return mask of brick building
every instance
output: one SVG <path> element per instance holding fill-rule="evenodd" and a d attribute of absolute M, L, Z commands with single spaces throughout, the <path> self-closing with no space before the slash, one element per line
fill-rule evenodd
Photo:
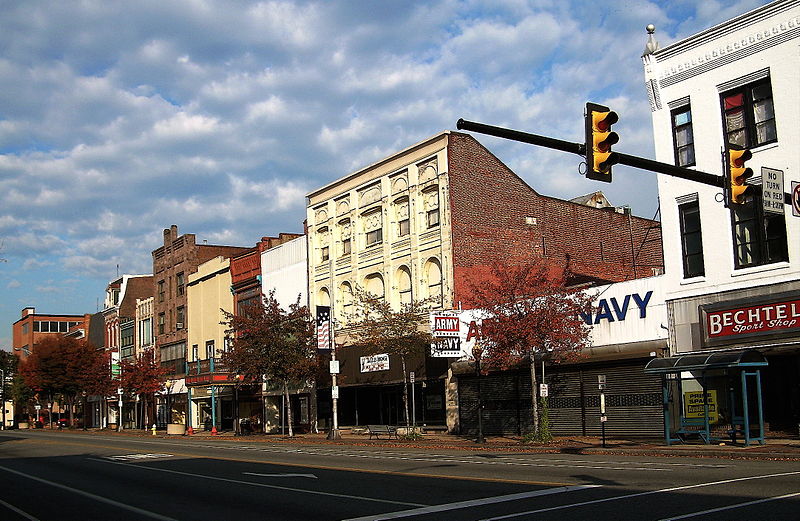
<path fill-rule="evenodd" d="M 83 331 L 83 336 L 88 335 L 91 315 L 87 314 L 80 315 L 44 314 L 36 313 L 35 307 L 27 307 L 22 309 L 21 318 L 12 324 L 12 340 L 13 352 L 23 361 L 31 354 L 36 343 L 46 336 L 54 334 L 65 334 L 69 332 L 78 330 Z"/>
<path fill-rule="evenodd" d="M 173 382 L 173 389 L 183 389 L 185 384 L 184 377 L 186 372 L 188 311 L 186 286 L 189 275 L 195 273 L 199 265 L 219 256 L 230 258 L 246 252 L 248 248 L 243 247 L 197 244 L 195 234 L 178 235 L 178 227 L 173 225 L 163 231 L 163 245 L 152 252 L 153 262 L 153 315 L 155 319 L 156 352 L 162 366 L 168 370 L 167 378 Z M 171 404 L 174 413 L 183 418 L 186 413 L 186 394 L 176 395 Z"/>
<path fill-rule="evenodd" d="M 525 252 L 560 263 L 567 263 L 579 279 L 600 283 L 621 281 L 658 274 L 662 268 L 662 253 L 658 223 L 609 208 L 600 209 L 540 195 L 470 135 L 446 131 L 309 193 L 307 211 L 310 306 L 333 306 L 333 315 L 342 325 L 356 285 L 383 296 L 394 305 L 424 298 L 438 299 L 445 310 L 469 305 L 468 279 L 479 276 L 495 262 L 506 262 Z M 399 360 L 389 357 L 388 366 L 361 365 L 362 349 L 346 345 L 336 353 L 341 362 L 340 416 L 341 424 L 402 423 L 402 377 Z M 416 420 L 429 425 L 446 425 L 451 432 L 459 430 L 458 386 L 449 363 L 455 360 L 428 354 L 408 363 L 416 378 L 415 394 L 421 401 Z M 330 391 L 320 393 L 320 420 L 324 424 Z"/>

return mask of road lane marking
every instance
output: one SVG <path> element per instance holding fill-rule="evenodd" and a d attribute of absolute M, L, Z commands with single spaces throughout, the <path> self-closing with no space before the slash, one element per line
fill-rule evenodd
<path fill-rule="evenodd" d="M 592 488 L 600 487 L 600 485 L 576 485 L 556 488 L 491 497 L 425 507 L 409 510 L 352 518 L 344 521 L 377 521 L 402 518 L 479 506 L 504 502 L 514 501 L 536 497 Z"/>
<path fill-rule="evenodd" d="M 107 456 L 107 459 L 118 461 L 132 461 L 150 459 L 158 459 L 169 458 L 173 456 L 172 454 L 168 454 L 158 453 L 154 454 L 134 454 L 111 456 Z"/>
<path fill-rule="evenodd" d="M 173 452 L 172 455 L 179 457 L 242 462 L 309 469 L 313 469 L 399 476 L 442 479 L 451 479 L 455 480 L 540 486 L 554 487 L 575 485 L 573 483 L 550 481 L 528 480 L 501 478 L 488 478 L 472 476 L 456 476 L 444 474 L 371 469 L 308 463 L 298 463 L 283 461 L 266 460 L 247 458 L 226 457 L 217 455 L 211 457 L 203 454 L 184 452 Z M 118 446 L 63 441 L 55 442 L 46 441 L 45 443 L 95 448 L 118 449 Z M 152 442 L 140 442 L 136 440 L 126 440 L 126 443 L 154 443 Z M 220 449 L 218 446 L 205 446 L 200 445 L 196 447 Z M 264 451 L 271 454 L 275 452 Z"/>
<path fill-rule="evenodd" d="M 0 505 L 4 506 L 10 510 L 31 521 L 40 521 L 37 517 L 32 516 L 18 508 L 0 499 Z"/>
<path fill-rule="evenodd" d="M 527 516 L 539 513 L 577 507 L 638 497 L 662 493 L 667 492 L 671 492 L 709 486 L 713 486 L 743 481 L 787 476 L 800 474 L 800 471 L 789 472 L 729 479 L 712 482 L 681 486 L 611 497 L 571 504 L 552 507 L 489 518 L 480 521 L 497 521 L 516 517 Z"/>
<path fill-rule="evenodd" d="M 0 466 L 1 470 L 14 474 L 42 483 L 74 493 L 102 503 L 107 504 L 151 518 L 163 521 L 177 521 L 176 519 L 130 505 L 116 501 L 78 489 L 21 472 L 4 466 Z"/>
<path fill-rule="evenodd" d="M 237 484 L 251 485 L 251 486 L 304 493 L 308 494 L 357 500 L 408 506 L 418 507 L 427 506 L 423 504 L 375 498 L 311 490 L 253 482 L 185 472 L 181 471 L 139 465 L 133 466 L 105 459 L 87 458 L 91 460 L 108 464 L 127 466 L 126 467 L 174 474 L 198 478 L 205 480 L 213 480 Z"/>
<path fill-rule="evenodd" d="M 269 474 L 261 473 L 243 472 L 243 474 L 248 475 L 267 477 L 300 477 L 307 478 L 318 479 L 316 475 L 312 474 L 293 473 L 289 473 Z"/>
<path fill-rule="evenodd" d="M 731 505 L 682 515 L 675 517 L 667 518 L 660 521 L 675 521 L 712 513 L 713 513 L 764 503 L 772 501 L 780 500 L 800 495 L 800 492 L 796 492 L 779 496 L 750 501 Z"/>

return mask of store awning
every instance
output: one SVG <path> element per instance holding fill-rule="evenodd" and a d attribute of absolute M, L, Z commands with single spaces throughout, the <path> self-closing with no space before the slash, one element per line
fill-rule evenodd
<path fill-rule="evenodd" d="M 759 351 L 752 349 L 746 350 L 728 351 L 709 353 L 695 353 L 663 358 L 656 358 L 647 363 L 644 370 L 647 373 L 678 373 L 684 371 L 706 371 L 704 370 L 768 366 L 767 360 Z"/>

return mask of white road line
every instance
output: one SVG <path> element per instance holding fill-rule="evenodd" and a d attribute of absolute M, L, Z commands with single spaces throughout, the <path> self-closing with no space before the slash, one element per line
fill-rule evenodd
<path fill-rule="evenodd" d="M 14 474 L 42 483 L 74 493 L 102 503 L 108 504 L 116 507 L 136 513 L 143 516 L 164 521 L 177 521 L 175 519 L 130 505 L 119 502 L 68 486 L 34 476 L 12 469 L 0 465 L 1 470 Z"/>
<path fill-rule="evenodd" d="M 571 508 L 638 497 L 656 494 L 709 486 L 719 485 L 736 482 L 794 475 L 800 474 L 800 471 L 789 472 L 730 479 L 726 480 L 689 485 L 649 491 L 589 501 L 540 509 L 484 519 L 483 521 L 496 521 L 551 511 Z"/>
<path fill-rule="evenodd" d="M 117 462 L 104 459 L 87 458 L 91 460 L 108 464 L 118 465 L 140 469 L 174 474 L 199 478 L 206 480 L 212 480 L 245 485 L 304 493 L 308 494 L 359 500 L 407 506 L 422 507 L 424 504 L 374 498 L 344 494 L 341 494 L 290 487 L 266 484 L 253 482 L 185 472 L 175 470 L 151 467 Z"/>
<path fill-rule="evenodd" d="M 316 475 L 312 474 L 294 473 L 287 473 L 269 474 L 261 473 L 243 472 L 244 475 L 249 475 L 265 477 L 301 477 L 305 478 L 318 479 Z"/>
<path fill-rule="evenodd" d="M 4 506 L 10 510 L 22 516 L 30 521 L 41 521 L 37 518 L 32 516 L 18 508 L 0 499 L 0 505 Z"/>
<path fill-rule="evenodd" d="M 394 519 L 447 511 L 503 502 L 514 501 L 536 497 L 561 493 L 590 488 L 595 488 L 601 485 L 578 485 L 553 488 L 486 498 L 482 498 L 478 499 L 425 507 L 409 510 L 373 515 L 350 519 L 344 521 L 377 521 Z"/>
<path fill-rule="evenodd" d="M 713 513 L 749 506 L 762 503 L 784 499 L 800 495 L 800 492 L 796 492 L 779 496 L 750 501 L 712 509 L 686 514 L 680 516 L 668 518 L 661 521 L 674 521 L 698 516 Z"/>

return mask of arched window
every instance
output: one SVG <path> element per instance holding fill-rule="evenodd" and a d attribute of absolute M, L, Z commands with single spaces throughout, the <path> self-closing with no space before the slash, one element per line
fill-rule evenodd
<path fill-rule="evenodd" d="M 402 306 L 411 304 L 413 299 L 412 290 L 411 276 L 409 268 L 405 266 L 403 266 L 398 269 L 396 277 L 396 285 L 398 293 L 398 302 L 402 308 Z"/>
<path fill-rule="evenodd" d="M 346 321 L 353 312 L 353 293 L 351 284 L 348 282 L 344 282 L 340 285 L 337 297 L 339 304 L 337 314 L 340 318 Z"/>
<path fill-rule="evenodd" d="M 381 300 L 385 299 L 385 290 L 383 278 L 380 274 L 375 273 L 367 276 L 365 282 L 365 288 L 367 292 Z"/>
<path fill-rule="evenodd" d="M 321 288 L 318 293 L 317 301 L 317 305 L 322 306 L 330 306 L 331 304 L 330 294 L 328 288 Z"/>
<path fill-rule="evenodd" d="M 426 288 L 426 296 L 432 300 L 432 305 L 437 306 L 443 306 L 442 279 L 442 272 L 441 265 L 438 259 L 433 258 L 428 260 L 424 268 L 424 281 Z"/>

